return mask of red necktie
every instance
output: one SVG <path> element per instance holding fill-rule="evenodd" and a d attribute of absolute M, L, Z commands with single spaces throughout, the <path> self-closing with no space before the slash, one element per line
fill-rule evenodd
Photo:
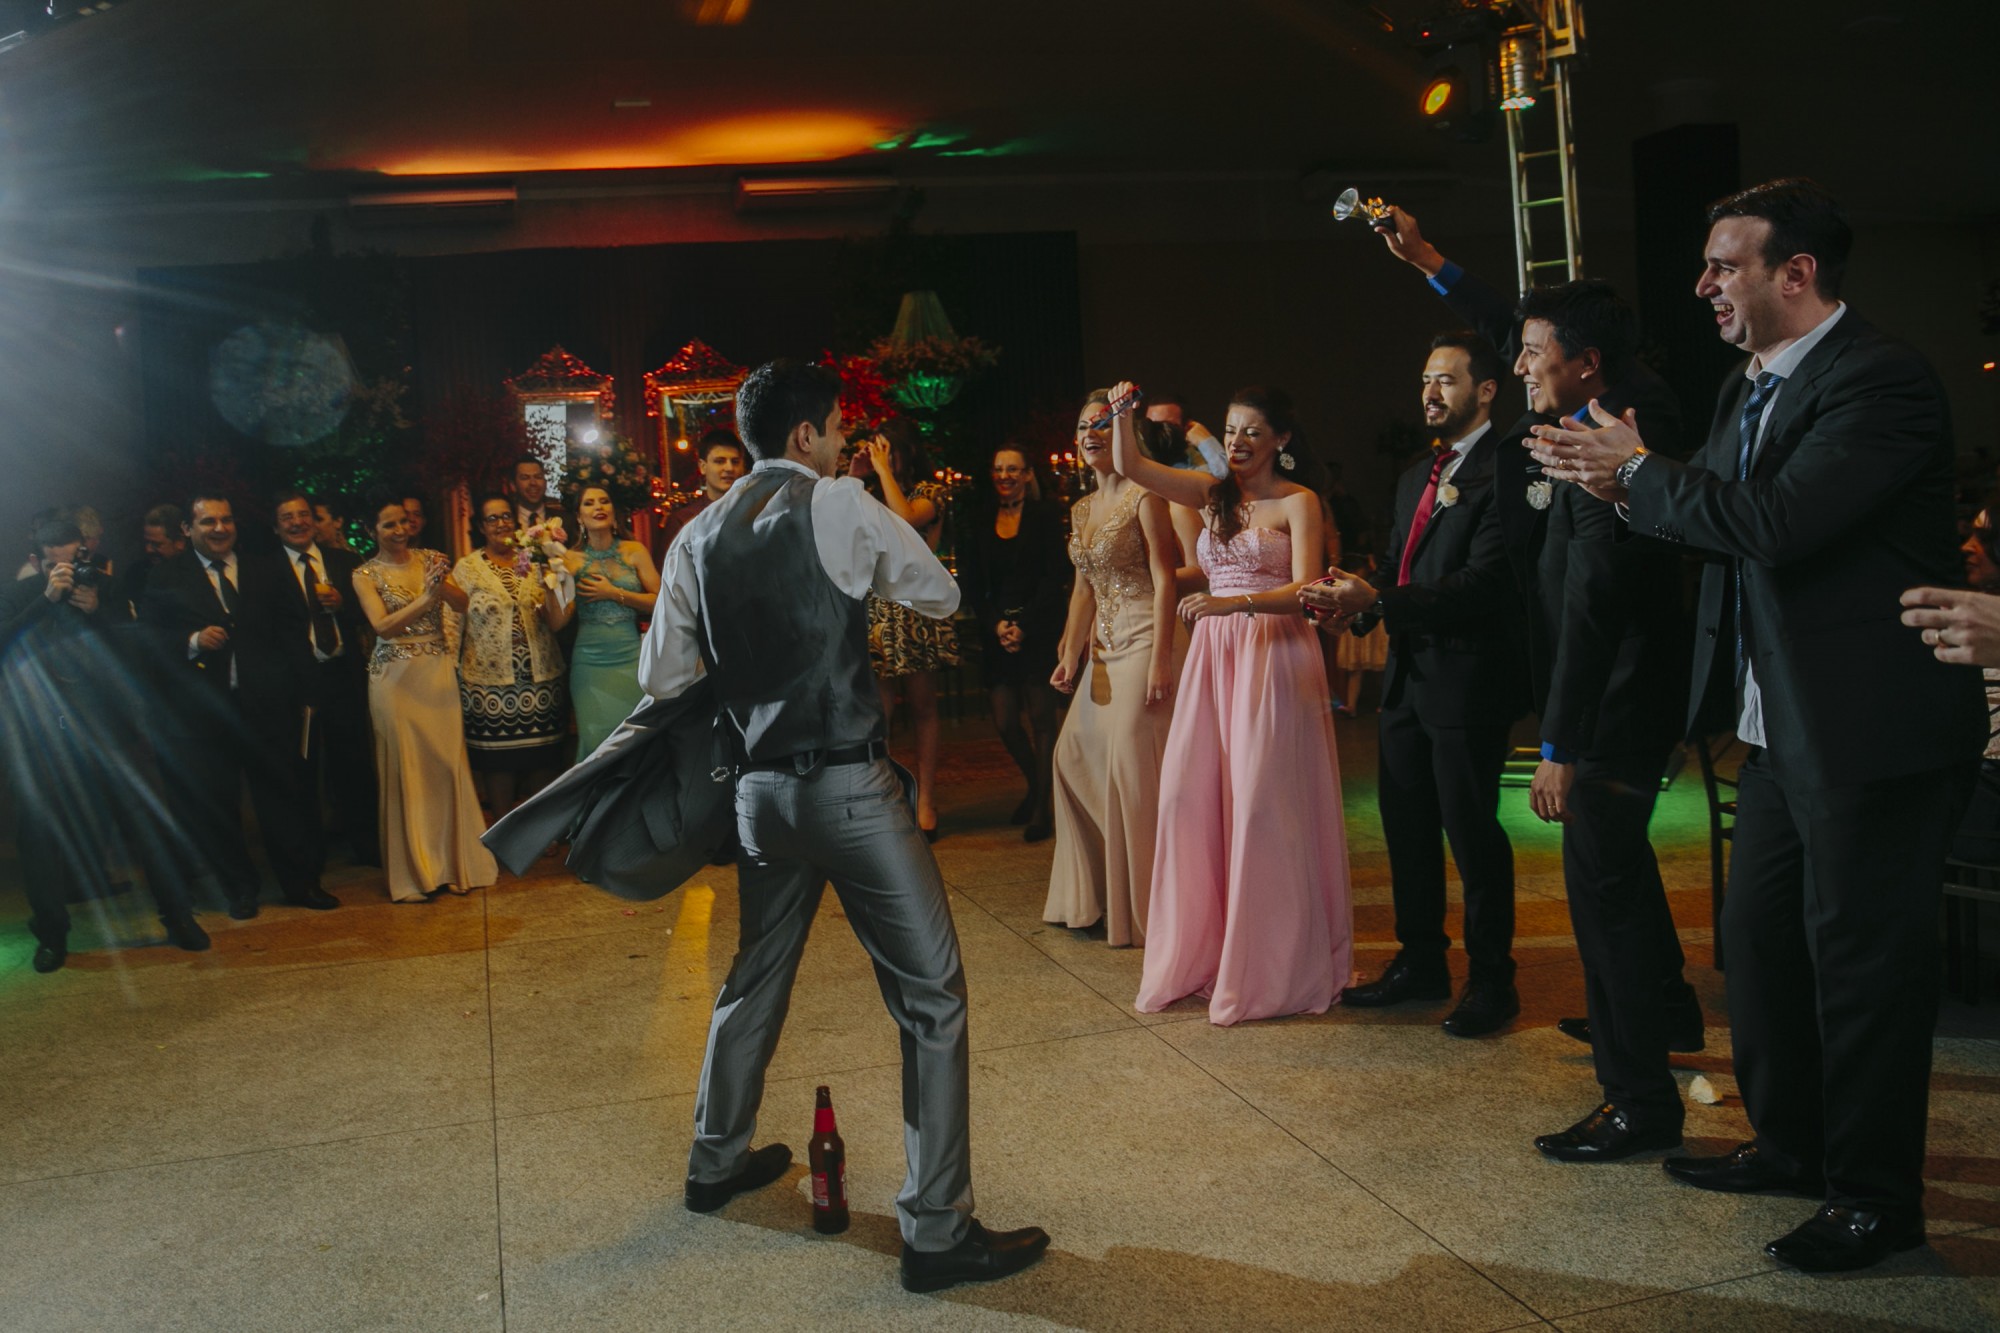
<path fill-rule="evenodd" d="M 1397 582 L 1398 586 L 1410 584 L 1413 559 L 1422 535 L 1426 529 L 1435 509 L 1441 475 L 1447 465 L 1456 455 L 1452 449 L 1441 448 L 1437 451 L 1425 488 L 1421 494 L 1400 561 Z"/>

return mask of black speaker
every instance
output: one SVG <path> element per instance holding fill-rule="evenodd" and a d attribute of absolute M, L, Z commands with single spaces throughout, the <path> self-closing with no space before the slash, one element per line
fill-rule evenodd
<path fill-rule="evenodd" d="M 1743 361 L 1743 353 L 1720 340 L 1710 306 L 1694 295 L 1707 237 L 1706 206 L 1740 188 L 1739 139 L 1735 123 L 1682 125 L 1635 139 L 1632 150 L 1635 209 L 1634 231 L 1638 306 L 1644 332 L 1643 356 L 1663 374 L 1680 398 L 1691 444 L 1699 445 L 1711 421 L 1722 379 Z"/>

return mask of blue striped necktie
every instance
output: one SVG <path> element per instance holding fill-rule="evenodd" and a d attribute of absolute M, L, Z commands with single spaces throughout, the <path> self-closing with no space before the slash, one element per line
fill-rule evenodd
<path fill-rule="evenodd" d="M 1765 371 L 1755 378 L 1751 392 L 1739 416 L 1739 454 L 1738 481 L 1748 480 L 1757 442 L 1764 408 L 1783 381 L 1783 377 Z M 1739 557 L 1735 563 L 1735 681 L 1740 689 L 1746 677 L 1747 664 L 1743 626 L 1743 584 L 1742 561 Z"/>

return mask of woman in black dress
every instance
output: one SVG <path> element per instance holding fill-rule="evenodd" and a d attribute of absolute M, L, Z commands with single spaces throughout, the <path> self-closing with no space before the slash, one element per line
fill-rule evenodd
<path fill-rule="evenodd" d="M 984 671 L 997 732 L 1028 783 L 1028 793 L 1013 814 L 1013 823 L 1027 825 L 1023 840 L 1037 843 L 1053 835 L 1052 766 L 1058 725 L 1056 693 L 1048 681 L 1054 668 L 1073 571 L 1068 557 L 1063 517 L 1057 506 L 1030 498 L 1032 466 L 1023 447 L 1010 443 L 997 448 L 991 460 L 992 501 L 968 535 L 962 590 L 978 616 L 984 653 Z"/>

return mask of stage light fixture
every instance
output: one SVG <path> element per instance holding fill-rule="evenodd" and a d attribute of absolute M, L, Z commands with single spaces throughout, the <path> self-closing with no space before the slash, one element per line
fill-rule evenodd
<path fill-rule="evenodd" d="M 1501 17 L 1484 7 L 1451 10 L 1437 20 L 1419 26 L 1412 45 L 1426 57 L 1418 101 L 1420 119 L 1441 131 L 1448 131 L 1463 142 L 1485 141 L 1494 127 L 1499 96 Z"/>
<path fill-rule="evenodd" d="M 1518 111 L 1533 107 L 1536 103 L 1542 76 L 1540 29 L 1530 26 L 1509 29 L 1503 36 L 1498 50 L 1500 90 L 1502 94 L 1501 110 Z"/>

